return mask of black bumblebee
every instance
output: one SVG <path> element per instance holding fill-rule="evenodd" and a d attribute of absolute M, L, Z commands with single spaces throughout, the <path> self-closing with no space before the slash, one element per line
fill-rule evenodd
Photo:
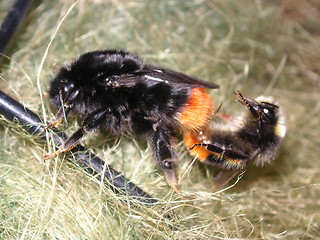
<path fill-rule="evenodd" d="M 169 185 L 177 192 L 177 182 L 175 170 L 177 159 L 176 153 L 170 142 L 172 135 L 177 129 L 187 132 L 197 131 L 207 126 L 213 113 L 211 97 L 204 90 L 218 88 L 216 84 L 203 81 L 194 77 L 146 63 L 136 55 L 128 52 L 112 50 L 86 52 L 68 66 L 63 66 L 53 79 L 49 90 L 49 94 L 52 105 L 57 109 L 56 121 L 48 126 L 55 126 L 70 114 L 74 114 L 83 120 L 81 128 L 70 137 L 58 151 L 44 157 L 48 158 L 63 152 L 67 152 L 79 143 L 80 139 L 88 132 L 92 132 L 100 128 L 106 129 L 116 136 L 124 131 L 129 131 L 138 136 L 147 138 L 151 144 L 155 159 L 162 169 Z"/>
<path fill-rule="evenodd" d="M 251 161 L 253 161 L 255 165 L 262 166 L 271 162 L 275 155 L 278 149 L 280 144 L 286 133 L 285 121 L 284 116 L 278 105 L 276 105 L 271 97 L 267 97 L 261 96 L 255 99 L 244 98 L 238 90 L 235 94 L 239 102 L 247 107 L 248 111 L 244 115 L 232 122 L 224 124 L 213 123 L 208 128 L 198 132 L 187 132 L 185 136 L 185 143 L 190 149 L 191 154 L 198 157 L 200 161 L 206 164 L 219 167 L 223 169 L 230 170 L 218 175 L 215 180 L 223 185 L 231 179 Z"/>

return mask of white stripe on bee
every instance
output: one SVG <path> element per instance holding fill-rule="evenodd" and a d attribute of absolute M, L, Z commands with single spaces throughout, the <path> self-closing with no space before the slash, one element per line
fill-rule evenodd
<path fill-rule="evenodd" d="M 159 78 L 154 77 L 147 75 L 145 75 L 146 78 L 154 81 L 163 82 L 168 83 L 168 80 L 166 80 Z"/>

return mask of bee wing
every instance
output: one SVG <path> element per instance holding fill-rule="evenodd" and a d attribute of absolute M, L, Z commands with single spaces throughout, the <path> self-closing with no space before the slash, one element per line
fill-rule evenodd
<path fill-rule="evenodd" d="M 204 81 L 195 77 L 187 75 L 183 73 L 167 69 L 152 65 L 146 65 L 142 70 L 136 73 L 132 74 L 128 74 L 122 75 L 117 79 L 117 83 L 121 86 L 125 86 L 129 87 L 135 84 L 140 81 L 153 81 L 162 82 L 170 84 L 189 85 L 187 86 L 193 85 L 196 87 L 208 88 L 212 89 L 219 88 L 219 86 L 213 83 Z"/>

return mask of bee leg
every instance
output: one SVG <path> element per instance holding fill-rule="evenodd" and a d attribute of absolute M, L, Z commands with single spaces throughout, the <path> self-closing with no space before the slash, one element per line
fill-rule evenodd
<path fill-rule="evenodd" d="M 66 118 L 71 109 L 71 107 L 67 107 L 69 106 L 65 107 L 60 107 L 56 114 L 56 120 L 50 123 L 43 128 L 46 130 L 50 128 L 58 126 L 62 121 L 63 119 L 67 125 L 67 121 Z"/>
<path fill-rule="evenodd" d="M 153 153 L 156 160 L 159 165 L 163 171 L 166 180 L 168 184 L 175 192 L 179 193 L 179 190 L 177 188 L 176 166 L 177 162 L 177 158 L 176 153 L 172 146 L 171 145 L 169 136 L 167 132 L 163 129 L 159 127 L 156 127 L 156 129 L 153 133 L 151 137 L 151 142 L 153 149 Z"/>
<path fill-rule="evenodd" d="M 55 152 L 51 154 L 47 155 L 44 156 L 45 161 L 46 159 L 54 157 L 62 153 L 68 152 L 69 151 L 73 148 L 78 145 L 80 141 L 87 132 L 91 132 L 99 128 L 99 127 L 105 118 L 106 114 L 109 111 L 104 109 L 105 110 L 99 110 L 91 114 L 83 121 L 82 126 L 79 130 L 78 130 L 64 142 L 62 146 Z"/>
<path fill-rule="evenodd" d="M 220 171 L 214 179 L 215 184 L 219 187 L 216 188 L 221 188 L 225 185 L 239 173 L 241 169 L 245 167 L 248 161 L 249 156 L 245 153 L 240 153 L 232 149 L 223 149 L 213 144 L 197 143 L 188 149 L 192 150 L 196 147 L 203 147 L 209 151 L 212 154 L 204 160 L 202 162 L 209 165 L 215 166 L 219 166 L 226 169 Z"/>
<path fill-rule="evenodd" d="M 86 128 L 82 127 L 80 129 L 76 131 L 73 135 L 69 137 L 57 151 L 50 154 L 44 156 L 44 160 L 54 157 L 62 153 L 68 152 L 69 151 L 77 145 L 78 145 L 83 136 L 85 135 L 87 131 Z"/>

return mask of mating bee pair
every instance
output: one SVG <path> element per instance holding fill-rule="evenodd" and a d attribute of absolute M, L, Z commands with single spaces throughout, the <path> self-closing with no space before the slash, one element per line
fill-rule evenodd
<path fill-rule="evenodd" d="M 226 169 L 231 169 L 236 172 L 244 168 L 248 162 L 253 160 L 258 165 L 269 163 L 277 150 L 281 141 L 285 134 L 285 129 L 283 115 L 278 107 L 271 98 L 262 97 L 255 99 L 244 98 L 240 92 L 235 93 L 238 101 L 247 107 L 248 113 L 239 120 L 220 126 L 216 124 L 209 125 L 214 111 L 211 98 L 205 90 L 219 88 L 216 84 L 203 81 L 194 77 L 146 63 L 136 55 L 122 51 L 107 50 L 90 52 L 82 55 L 68 66 L 62 67 L 52 81 L 49 91 L 50 99 L 53 106 L 58 109 L 56 120 L 48 126 L 53 126 L 59 123 L 70 114 L 74 114 L 83 120 L 81 128 L 65 141 L 64 145 L 56 152 L 45 157 L 48 158 L 69 150 L 76 146 L 85 134 L 103 128 L 115 135 L 127 130 L 137 136 L 147 138 L 151 145 L 154 157 L 156 161 L 162 169 L 167 182 L 177 192 L 176 168 L 178 160 L 177 154 L 170 142 L 171 136 L 181 130 L 184 134 L 184 139 L 192 155 L 198 156 L 201 162 Z"/>

